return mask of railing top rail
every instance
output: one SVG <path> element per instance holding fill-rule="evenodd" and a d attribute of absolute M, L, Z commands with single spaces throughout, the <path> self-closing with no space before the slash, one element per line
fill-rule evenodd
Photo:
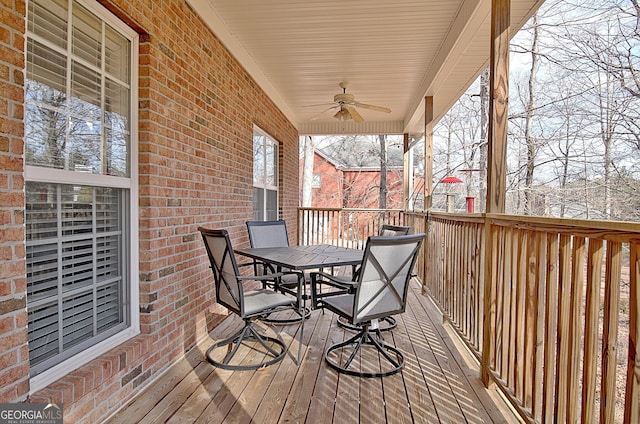
<path fill-rule="evenodd" d="M 488 214 L 487 218 L 492 224 L 496 225 L 541 231 L 571 234 L 584 237 L 618 241 L 640 243 L 640 223 L 617 221 L 589 220 L 562 218 L 553 218 L 495 214 Z"/>
<path fill-rule="evenodd" d="M 389 212 L 393 213 L 406 212 L 402 209 L 383 209 L 361 208 L 336 208 L 314 207 L 298 207 L 298 210 L 303 211 L 335 211 L 358 212 Z"/>
<path fill-rule="evenodd" d="M 299 211 L 326 212 L 333 212 L 402 213 L 408 216 L 427 216 L 431 220 L 448 220 L 456 222 L 482 223 L 486 221 L 494 225 L 561 234 L 568 234 L 581 237 L 616 241 L 626 243 L 640 244 L 640 223 L 619 221 L 589 220 L 584 219 L 558 218 L 503 214 L 490 214 L 478 213 L 474 214 L 462 213 L 450 213 L 439 211 L 408 211 L 400 209 L 339 208 L 299 207 Z"/>
<path fill-rule="evenodd" d="M 436 212 L 430 212 L 428 215 L 430 220 L 449 220 L 459 222 L 464 222 L 485 223 L 485 214 L 478 214 L 458 213 Z"/>

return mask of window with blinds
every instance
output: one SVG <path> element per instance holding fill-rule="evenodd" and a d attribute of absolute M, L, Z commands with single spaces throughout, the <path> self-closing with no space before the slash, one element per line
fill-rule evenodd
<path fill-rule="evenodd" d="M 114 20 L 113 16 L 95 2 L 80 0 L 30 0 L 28 5 L 27 60 L 25 118 L 26 205 L 27 271 L 27 295 L 29 352 L 32 377 L 39 374 L 127 328 L 131 322 L 131 262 L 129 253 L 135 236 L 131 234 L 134 179 L 132 175 L 132 106 L 135 102 L 133 80 L 133 44 L 137 41 L 135 33 Z"/>
<path fill-rule="evenodd" d="M 254 220 L 262 221 L 267 220 L 278 220 L 278 143 L 259 128 L 255 128 L 253 139 L 253 184 L 254 188 L 253 199 L 253 210 Z"/>

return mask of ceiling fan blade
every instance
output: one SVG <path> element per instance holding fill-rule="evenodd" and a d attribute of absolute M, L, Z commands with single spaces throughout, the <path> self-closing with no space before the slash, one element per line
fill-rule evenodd
<path fill-rule="evenodd" d="M 303 108 L 314 107 L 324 106 L 335 105 L 335 102 L 329 102 L 320 104 L 314 104 L 300 106 Z"/>
<path fill-rule="evenodd" d="M 359 123 L 364 122 L 364 119 L 363 118 L 355 108 L 350 107 L 346 107 L 351 115 L 352 119 L 356 122 Z"/>
<path fill-rule="evenodd" d="M 333 106 L 329 108 L 324 110 L 320 113 L 316 115 L 309 119 L 310 120 L 315 120 L 317 119 L 322 115 L 328 111 L 336 108 L 340 106 Z"/>
<path fill-rule="evenodd" d="M 354 106 L 372 110 L 386 113 L 390 113 L 391 109 L 384 107 L 366 104 L 358 102 L 354 102 Z"/>

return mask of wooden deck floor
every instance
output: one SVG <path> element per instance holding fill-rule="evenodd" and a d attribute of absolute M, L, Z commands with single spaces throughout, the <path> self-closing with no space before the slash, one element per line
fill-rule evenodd
<path fill-rule="evenodd" d="M 109 424 L 126 423 L 324 423 L 516 423 L 517 419 L 494 390 L 486 390 L 480 382 L 476 363 L 450 329 L 443 325 L 441 315 L 429 299 L 421 295 L 419 284 L 412 283 L 406 312 L 396 317 L 399 324 L 393 332 L 385 334 L 385 341 L 401 349 L 406 356 L 406 365 L 401 373 L 384 378 L 366 379 L 338 374 L 323 362 L 324 348 L 350 334 L 336 325 L 336 317 L 328 312 L 315 311 L 305 325 L 303 343 L 304 358 L 299 368 L 291 356 L 272 366 L 256 371 L 228 371 L 216 368 L 205 361 L 204 352 L 213 340 L 194 349 L 109 420 Z M 212 339 L 221 339 L 242 323 L 237 317 L 230 317 L 212 333 Z M 297 339 L 293 339 L 299 325 L 279 326 L 281 338 L 290 343 L 291 355 L 297 354 Z"/>

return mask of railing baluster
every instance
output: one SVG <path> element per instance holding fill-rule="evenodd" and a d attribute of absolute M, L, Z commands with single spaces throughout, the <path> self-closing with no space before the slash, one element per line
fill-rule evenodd
<path fill-rule="evenodd" d="M 523 291 L 526 297 L 523 299 L 524 307 L 524 333 L 522 337 L 524 340 L 523 361 L 523 402 L 526 407 L 532 410 L 534 409 L 535 385 L 535 349 L 537 341 L 537 325 L 538 321 L 537 312 L 538 295 L 537 284 L 537 263 L 539 259 L 538 240 L 538 234 L 531 231 L 525 231 L 526 238 L 526 264 L 526 278 L 520 281 L 524 284 Z"/>
<path fill-rule="evenodd" d="M 498 256 L 497 285 L 496 289 L 497 303 L 496 326 L 496 359 L 498 362 L 494 367 L 501 377 L 507 375 L 509 367 L 508 363 L 509 339 L 509 322 L 510 320 L 508 312 L 510 308 L 510 290 L 509 279 L 506 273 L 511 271 L 505 268 L 505 263 L 511 263 L 504 259 L 506 255 L 511 255 L 512 252 L 510 242 L 511 228 L 500 227 L 496 229 L 499 239 L 498 244 L 500 247 L 496 254 Z"/>
<path fill-rule="evenodd" d="M 515 392 L 517 397 L 522 400 L 525 407 L 528 407 L 525 401 L 525 368 L 526 364 L 525 343 L 527 337 L 526 332 L 526 285 L 528 270 L 527 262 L 528 232 L 520 230 L 518 232 L 518 250 L 517 271 L 514 283 L 516 287 L 516 291 L 515 308 L 516 312 L 515 333 L 515 355 L 512 360 L 515 365 Z"/>
<path fill-rule="evenodd" d="M 600 403 L 600 423 L 613 423 L 615 419 L 616 378 L 618 347 L 618 334 L 620 291 L 622 260 L 622 243 L 608 241 L 606 249 L 606 270 L 603 308 L 604 308 L 602 356 L 601 374 L 602 372 Z"/>
<path fill-rule="evenodd" d="M 560 235 L 559 266 L 559 309 L 557 339 L 558 346 L 556 376 L 556 403 L 554 416 L 561 421 L 567 418 L 568 397 L 567 393 L 569 385 L 569 380 L 571 371 L 569 370 L 571 362 L 570 357 L 570 311 L 571 289 L 571 237 L 568 235 Z"/>
<path fill-rule="evenodd" d="M 567 411 L 567 422 L 576 422 L 580 412 L 578 406 L 580 357 L 582 326 L 582 310 L 583 296 L 585 280 L 584 275 L 585 253 L 585 237 L 574 237 L 573 243 L 572 256 L 572 287 L 570 307 L 570 324 L 569 331 L 570 353 L 570 365 L 567 372 L 570 372 L 567 396 L 568 396 Z"/>
<path fill-rule="evenodd" d="M 596 239 L 590 239 L 588 244 L 587 265 L 588 274 L 587 275 L 585 312 L 584 341 L 584 359 L 582 389 L 582 423 L 588 423 L 595 422 L 596 415 L 595 411 L 596 399 L 597 350 L 599 327 L 600 292 L 601 284 L 603 249 L 603 241 Z"/>
<path fill-rule="evenodd" d="M 546 370 L 543 377 L 543 395 L 541 415 L 543 419 L 543 423 L 554 423 L 554 401 L 556 393 L 555 389 L 556 365 L 556 335 L 558 323 L 558 314 L 559 310 L 558 306 L 559 252 L 559 239 L 557 234 L 552 234 L 547 240 L 547 254 L 545 284 L 546 284 L 545 321 L 544 370 Z"/>
<path fill-rule="evenodd" d="M 640 422 L 640 344 L 640 293 L 639 289 L 640 279 L 640 246 L 632 242 L 630 250 L 630 282 L 629 313 L 629 350 L 628 355 L 627 378 L 625 402 L 624 423 L 629 424 Z"/>
<path fill-rule="evenodd" d="M 532 387 L 534 392 L 533 397 L 532 416 L 537 417 L 542 416 L 542 401 L 543 393 L 541 389 L 544 381 L 544 354 L 545 332 L 545 321 L 546 275 L 548 252 L 547 246 L 548 233 L 544 232 L 536 232 L 536 267 L 534 287 L 536 297 L 535 304 L 536 324 L 535 322 L 536 332 L 533 347 L 534 362 L 532 366 L 534 367 Z"/>
<path fill-rule="evenodd" d="M 511 234 L 511 249 L 513 252 L 513 258 L 510 264 L 508 261 L 505 265 L 509 271 L 509 279 L 505 283 L 510 285 L 509 313 L 509 339 L 508 350 L 509 348 L 508 365 L 509 369 L 508 376 L 509 387 L 515 388 L 518 383 L 517 378 L 518 361 L 517 350 L 518 335 L 517 331 L 518 325 L 518 301 L 518 266 L 520 259 L 520 242 L 520 230 L 514 229 Z"/>

